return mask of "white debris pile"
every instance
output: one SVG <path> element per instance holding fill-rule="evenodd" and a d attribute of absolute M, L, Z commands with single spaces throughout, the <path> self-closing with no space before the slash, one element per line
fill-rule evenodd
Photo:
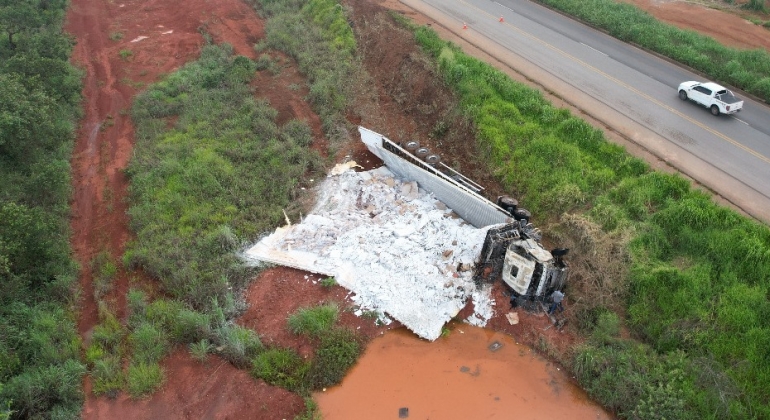
<path fill-rule="evenodd" d="M 491 319 L 494 314 L 494 308 L 495 302 L 491 298 L 491 291 L 492 285 L 486 284 L 476 290 L 474 290 L 471 297 L 474 305 L 474 312 L 464 321 L 475 326 L 484 327 L 489 319 Z"/>
<path fill-rule="evenodd" d="M 320 187 L 316 207 L 300 224 L 280 228 L 247 251 L 246 256 L 251 259 L 295 267 L 318 273 L 334 276 L 339 284 L 354 292 L 353 300 L 364 310 L 386 313 L 423 338 L 434 340 L 439 337 L 444 324 L 457 314 L 471 295 L 476 309 L 469 322 L 483 326 L 493 314 L 488 290 L 476 291 L 470 269 L 483 244 L 487 229 L 478 229 L 464 222 L 414 182 L 401 182 L 385 166 L 372 171 L 356 173 L 350 170 L 328 177 Z"/>

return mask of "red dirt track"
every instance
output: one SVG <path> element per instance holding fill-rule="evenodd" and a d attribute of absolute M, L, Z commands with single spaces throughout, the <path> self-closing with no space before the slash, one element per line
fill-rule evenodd
<path fill-rule="evenodd" d="M 230 43 L 238 55 L 257 58 L 253 45 L 264 37 L 264 21 L 243 0 L 72 0 L 65 29 L 76 38 L 73 62 L 84 70 L 84 111 L 73 156 L 72 246 L 81 267 L 79 282 L 83 292 L 78 328 L 86 346 L 99 319 L 93 285 L 92 258 L 107 250 L 116 262 L 121 261 L 126 242 L 131 239 L 126 201 L 128 181 L 123 171 L 128 165 L 134 143 L 134 130 L 129 113 L 134 96 L 143 88 L 198 57 L 206 33 L 217 43 Z M 266 384 L 213 355 L 203 364 L 192 359 L 186 349 L 178 349 L 162 363 L 167 379 L 162 389 L 144 400 L 132 400 L 124 392 L 114 399 L 93 396 L 88 377 L 85 381 L 86 400 L 81 417 L 88 419 L 267 418 L 292 418 L 306 410 L 301 396 Z M 410 45 L 396 33 L 382 33 L 393 38 L 382 42 L 370 38 L 358 41 L 373 51 L 363 62 L 373 79 L 375 93 L 368 103 L 357 103 L 349 118 L 395 138 L 417 131 L 426 137 L 437 120 L 428 121 L 419 111 L 437 97 L 449 100 L 424 74 L 414 75 Z M 338 286 L 328 289 L 312 282 L 320 277 L 288 268 L 276 268 L 265 271 L 250 287 L 246 295 L 249 307 L 237 322 L 258 331 L 265 344 L 292 347 L 305 357 L 312 352 L 312 344 L 287 332 L 285 317 L 298 308 L 332 300 L 347 309 L 347 291 Z M 258 74 L 253 84 L 257 96 L 268 98 L 278 113 L 279 125 L 293 118 L 307 121 L 314 133 L 314 148 L 325 154 L 327 147 L 319 119 L 303 98 L 308 92 L 303 78 L 290 58 L 271 52 L 286 64 L 279 75 Z M 559 349 L 567 348 L 574 337 L 551 329 L 543 333 L 548 319 L 522 315 L 520 325 L 510 327 L 501 313 L 490 322 L 490 328 L 507 332 L 531 346 L 544 334 Z M 126 321 L 126 293 L 133 284 L 153 289 L 156 282 L 140 273 L 120 270 L 111 292 L 103 299 L 120 320 Z M 359 22 L 373 22 L 383 6 L 401 11 L 421 24 L 430 20 L 415 14 L 396 0 L 349 0 Z M 746 24 L 746 32 L 729 41 L 726 34 L 710 34 L 729 44 L 770 48 L 770 31 Z M 370 338 L 398 325 L 377 328 L 371 321 L 342 310 L 341 323 L 358 330 Z M 723 26 L 725 15 L 720 12 L 697 12 L 702 29 L 726 28 L 730 31 L 740 31 L 741 26 Z M 682 9 L 665 8 L 650 0 L 631 0 L 664 20 L 673 21 Z M 344 147 L 340 155 L 351 154 L 356 160 L 372 158 L 357 145 Z M 406 90 L 403 83 L 393 86 L 393 68 L 415 83 Z M 485 172 L 482 166 L 471 162 L 462 171 L 484 183 L 477 174 Z M 506 307 L 507 301 L 500 290 L 494 291 L 498 309 Z M 467 145 L 437 144 L 458 155 Z M 382 57 L 403 63 L 388 70 L 381 66 Z M 411 100 L 412 108 L 401 103 L 411 93 L 420 96 Z"/>

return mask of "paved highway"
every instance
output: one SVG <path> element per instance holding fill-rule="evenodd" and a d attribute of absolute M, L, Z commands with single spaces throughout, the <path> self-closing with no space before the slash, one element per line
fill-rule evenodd
<path fill-rule="evenodd" d="M 698 181 L 756 218 L 770 224 L 770 107 L 744 97 L 744 109 L 736 114 L 713 117 L 707 109 L 677 98 L 676 88 L 680 82 L 688 80 L 705 80 L 698 75 L 527 0 L 400 0 L 405 4 L 424 14 L 468 42 L 480 48 L 541 86 L 560 96 L 627 138 Z"/>

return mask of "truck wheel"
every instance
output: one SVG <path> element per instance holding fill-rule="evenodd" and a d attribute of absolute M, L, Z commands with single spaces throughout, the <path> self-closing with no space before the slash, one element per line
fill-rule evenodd
<path fill-rule="evenodd" d="M 411 153 L 412 153 L 419 148 L 420 148 L 420 144 L 417 140 L 412 140 L 407 142 L 406 143 L 404 148 Z"/>
<path fill-rule="evenodd" d="M 679 98 L 682 100 L 687 100 L 688 98 L 686 91 L 682 90 L 680 90 L 679 93 Z"/>
<path fill-rule="evenodd" d="M 432 166 L 434 166 L 441 161 L 441 159 L 439 155 L 435 154 L 429 154 L 422 159 L 428 164 Z"/>
<path fill-rule="evenodd" d="M 717 105 L 712 105 L 710 109 L 712 114 L 715 116 L 716 116 L 720 115 L 720 111 Z"/>
<path fill-rule="evenodd" d="M 514 219 L 517 220 L 526 220 L 528 223 L 531 218 L 531 214 L 528 210 L 521 208 L 517 208 L 513 213 Z"/>

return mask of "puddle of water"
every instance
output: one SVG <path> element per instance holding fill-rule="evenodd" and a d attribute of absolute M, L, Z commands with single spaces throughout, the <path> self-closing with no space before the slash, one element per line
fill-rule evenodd
<path fill-rule="evenodd" d="M 510 336 L 463 324 L 455 327 L 447 338 L 440 338 L 432 343 L 418 338 L 405 329 L 394 330 L 370 342 L 365 353 L 339 386 L 312 395 L 326 420 L 362 418 L 371 419 L 471 419 L 494 418 L 539 419 L 613 419 L 600 406 L 589 400 L 585 392 L 571 383 L 564 371 L 536 355 L 529 347 L 517 344 Z"/>

